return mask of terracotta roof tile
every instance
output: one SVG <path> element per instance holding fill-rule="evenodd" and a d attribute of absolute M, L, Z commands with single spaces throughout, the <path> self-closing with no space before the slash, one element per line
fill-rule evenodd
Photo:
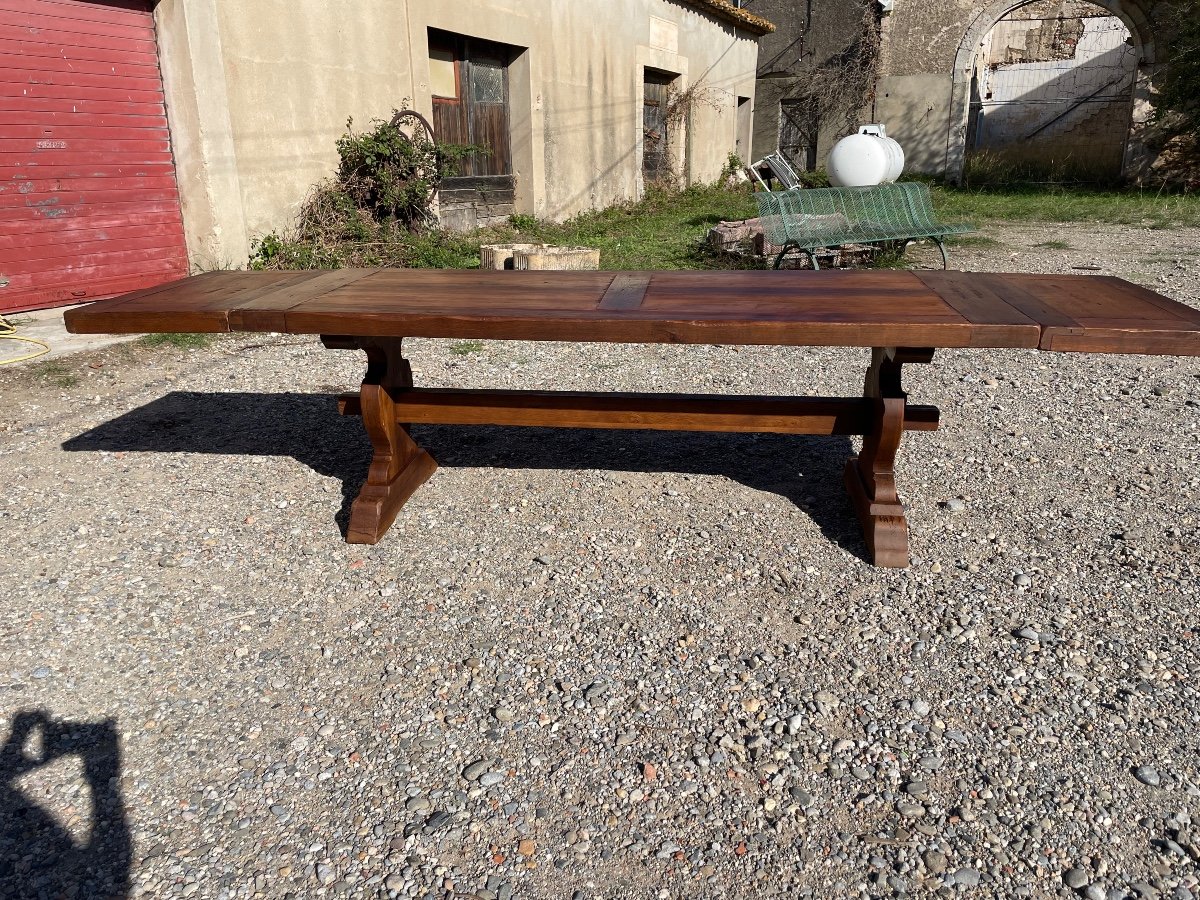
<path fill-rule="evenodd" d="M 718 18 L 759 35 L 767 34 L 776 31 L 775 25 L 763 18 L 738 7 L 728 0 L 683 0 L 689 5 L 705 11 Z"/>

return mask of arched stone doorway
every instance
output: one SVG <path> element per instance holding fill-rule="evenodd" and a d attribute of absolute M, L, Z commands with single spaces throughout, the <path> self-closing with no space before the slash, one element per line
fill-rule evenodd
<path fill-rule="evenodd" d="M 983 96 L 978 79 L 980 56 L 986 50 L 995 54 L 995 47 L 987 47 L 1000 25 L 1001 44 L 1013 29 L 1007 24 L 1019 19 L 1021 10 L 1026 9 L 1040 14 L 1046 6 L 1055 6 L 1065 9 L 1078 5 L 1071 0 L 1050 4 L 1043 0 L 996 0 L 984 8 L 974 20 L 960 43 L 954 66 L 946 170 L 948 180 L 961 182 L 969 146 L 979 147 L 981 101 Z M 1132 84 L 1127 90 L 1124 109 L 1128 111 L 1121 127 L 1122 135 L 1129 134 L 1117 151 L 1119 158 L 1111 163 L 1120 173 L 1131 174 L 1141 167 L 1146 154 L 1138 139 L 1139 127 L 1150 118 L 1150 74 L 1154 61 L 1154 48 L 1146 12 L 1135 0 L 1089 0 L 1086 7 L 1117 18 L 1127 31 L 1129 64 L 1133 66 Z M 1066 133 L 1070 124 L 1079 124 L 1094 110 L 1084 108 L 1090 90 L 1082 89 L 1074 94 L 1075 99 L 1063 99 L 1055 109 L 1045 109 L 1030 119 L 1020 139 L 1054 136 L 1054 128 Z M 1049 82 L 1053 76 L 1046 73 L 1054 68 L 1031 65 L 1030 70 L 1045 69 L 1039 74 L 1016 73 L 1016 77 Z M 1107 26 L 1098 20 L 1086 42 L 1095 50 L 1101 29 Z M 1076 38 L 1084 37 L 1087 25 L 1068 29 Z M 1036 103 L 1040 95 L 1037 89 L 1030 91 L 1029 96 Z M 1108 61 L 1113 62 L 1120 51 L 1114 46 Z M 1104 78 L 1092 88 L 1106 89 Z M 1110 118 L 1117 113 L 1110 107 L 1107 112 Z M 1131 125 L 1133 129 L 1126 131 L 1123 125 Z"/>

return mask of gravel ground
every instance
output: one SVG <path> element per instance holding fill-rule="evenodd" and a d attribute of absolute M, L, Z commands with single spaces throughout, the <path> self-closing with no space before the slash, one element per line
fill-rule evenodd
<path fill-rule="evenodd" d="M 358 421 L 337 419 L 330 395 L 358 383 L 362 360 L 305 338 L 232 335 L 201 351 L 123 346 L 46 367 L 0 371 L 0 596 L 0 897 L 710 898 L 893 896 L 1180 898 L 1200 897 L 1200 703 L 1196 621 L 1200 566 L 1200 360 L 951 350 L 907 372 L 914 401 L 942 406 L 944 429 L 906 437 L 896 469 L 911 515 L 913 566 L 904 572 L 870 567 L 840 482 L 848 439 L 438 427 L 413 430 L 442 464 L 377 547 L 346 546 L 338 529 L 370 455 Z M 412 363 L 422 384 L 855 394 L 868 358 L 865 350 L 411 342 Z M 959 268 L 1041 271 L 1096 265 L 1195 304 L 1200 296 L 1200 231 L 1044 226 L 991 230 L 997 242 L 954 250 Z"/>

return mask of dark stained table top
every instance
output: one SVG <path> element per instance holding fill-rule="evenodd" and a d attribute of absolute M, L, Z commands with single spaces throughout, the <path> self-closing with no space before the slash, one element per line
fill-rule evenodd
<path fill-rule="evenodd" d="M 505 272 L 475 270 L 361 269 L 313 272 L 213 272 L 74 309 L 65 314 L 68 329 L 80 333 L 271 331 L 339 335 L 668 343 L 941 347 L 1014 347 L 1069 351 L 1200 355 L 1200 311 L 1114 277 L 884 270 L 799 272 L 791 271 Z"/>

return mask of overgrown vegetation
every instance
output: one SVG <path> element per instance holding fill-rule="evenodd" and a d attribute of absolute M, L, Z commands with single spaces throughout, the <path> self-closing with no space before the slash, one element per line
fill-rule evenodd
<path fill-rule="evenodd" d="M 1073 185 L 1115 188 L 1121 183 L 1121 176 L 1111 166 L 1067 158 L 1044 157 L 1037 155 L 1023 156 L 991 150 L 970 152 L 965 159 L 963 182 L 967 188 L 996 187 L 1032 187 L 1043 189 L 1049 186 Z"/>
<path fill-rule="evenodd" d="M 690 132 L 689 123 L 693 114 L 702 107 L 720 111 L 723 98 L 721 93 L 703 81 L 699 81 L 682 90 L 672 84 L 667 87 L 667 100 L 663 115 L 660 132 L 650 128 L 644 132 L 644 152 L 653 154 L 658 157 L 656 166 L 658 173 L 653 186 L 658 189 L 669 190 L 678 187 L 682 179 L 679 162 L 686 152 L 685 142 L 689 139 Z"/>
<path fill-rule="evenodd" d="M 1146 135 L 1148 142 L 1158 154 L 1154 172 L 1161 180 L 1191 190 L 1200 189 L 1200 64 L 1200 0 L 1165 0 L 1154 9 L 1155 29 L 1160 41 L 1160 58 L 1167 62 L 1156 82 L 1155 114 L 1153 126 Z"/>
<path fill-rule="evenodd" d="M 253 269 L 301 269 L 385 266 L 426 266 L 451 267 L 469 264 L 473 250 L 454 235 L 426 228 L 432 223 L 431 205 L 441 180 L 457 172 L 462 161 L 483 148 L 437 142 L 424 118 L 410 110 L 396 112 L 390 121 L 374 119 L 366 132 L 354 133 L 352 119 L 336 145 L 340 162 L 336 177 L 316 186 L 301 206 L 294 227 L 286 233 L 269 233 L 254 242 L 250 264 Z"/>
<path fill-rule="evenodd" d="M 250 266 L 257 269 L 308 269 L 354 267 L 461 268 L 478 266 L 481 243 L 543 242 L 564 246 L 588 246 L 600 249 L 603 269 L 679 269 L 752 265 L 753 261 L 712 253 L 701 241 L 709 228 L 720 221 L 753 218 L 758 212 L 749 186 L 696 185 L 680 191 L 669 185 L 652 185 L 642 200 L 584 213 L 562 223 L 543 222 L 525 214 L 511 216 L 507 225 L 465 233 L 425 227 L 435 187 L 474 148 L 438 146 L 426 131 L 400 116 L 387 123 L 375 121 L 368 132 L 356 135 L 350 127 L 337 145 L 341 164 L 336 178 L 317 186 L 303 206 L 294 228 L 285 234 L 270 233 L 257 242 Z M 932 184 L 940 219 L 982 223 L 1006 221 L 1078 221 L 1158 227 L 1200 224 L 1200 196 L 1149 191 L 1101 190 L 1061 186 L 956 188 Z M 209 337 L 203 335 L 159 335 L 144 343 L 168 343 L 185 348 L 206 346 Z M 808 187 L 828 184 L 823 171 L 804 174 Z M 727 174 L 740 168 L 740 160 L 730 157 Z"/>
<path fill-rule="evenodd" d="M 863 110 L 870 106 L 879 76 L 881 47 L 879 6 L 876 0 L 852 0 L 837 15 L 844 18 L 846 33 L 853 36 L 840 51 L 814 65 L 802 38 L 795 50 L 795 61 L 786 66 L 793 74 L 802 75 L 788 95 L 780 99 L 792 101 L 784 115 L 805 144 L 817 148 L 822 132 L 835 138 L 854 133 L 862 121 Z"/>
<path fill-rule="evenodd" d="M 145 347 L 151 347 L 170 346 L 182 349 L 204 349 L 211 345 L 215 339 L 214 334 L 198 333 L 156 333 L 145 335 L 138 339 L 138 343 Z"/>
<path fill-rule="evenodd" d="M 543 222 L 525 214 L 512 216 L 507 225 L 466 233 L 378 228 L 376 243 L 325 244 L 319 251 L 326 266 L 312 266 L 319 249 L 312 244 L 280 242 L 272 258 L 274 268 L 340 267 L 353 265 L 458 268 L 478 266 L 481 243 L 544 242 L 565 246 L 588 246 L 600 249 L 602 269 L 687 269 L 752 264 L 709 252 L 700 242 L 710 228 L 719 221 L 749 219 L 758 213 L 748 186 L 733 190 L 714 185 L 696 185 L 681 191 L 652 188 L 643 200 L 584 213 L 562 223 Z M 931 184 L 938 218 L 986 226 L 988 222 L 1084 222 L 1134 225 L 1143 227 L 1200 226 L 1200 196 L 1132 190 L 1096 190 L 1073 187 L 963 189 Z M 994 245 L 994 239 L 984 234 L 957 238 L 955 244 Z"/>

